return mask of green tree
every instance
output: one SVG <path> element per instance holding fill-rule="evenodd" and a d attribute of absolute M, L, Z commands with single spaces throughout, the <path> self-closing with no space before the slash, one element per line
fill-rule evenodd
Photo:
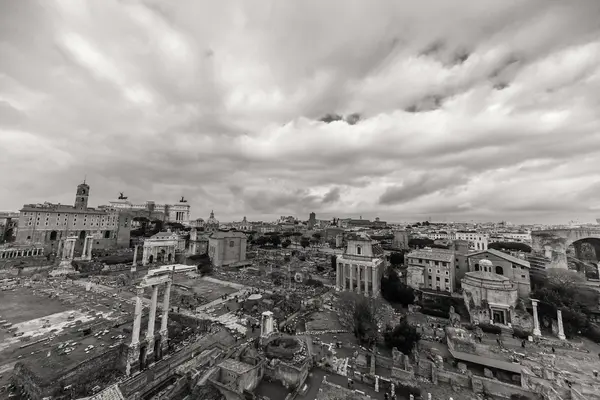
<path fill-rule="evenodd" d="M 399 252 L 392 252 L 390 256 L 390 264 L 394 266 L 399 266 L 403 264 L 404 264 L 404 254 Z"/>
<path fill-rule="evenodd" d="M 398 303 L 406 306 L 414 303 L 415 294 L 414 289 L 402 283 L 396 271 L 390 268 L 387 272 L 388 273 L 381 278 L 381 287 L 382 297 L 388 301 L 394 303 Z"/>
<path fill-rule="evenodd" d="M 405 317 L 395 327 L 387 326 L 383 334 L 385 346 L 391 349 L 396 348 L 404 354 L 407 355 L 411 353 L 421 338 L 415 327 L 409 324 Z"/>
<path fill-rule="evenodd" d="M 281 244 L 281 240 L 279 235 L 273 235 L 269 238 L 269 242 L 275 247 L 277 247 Z"/>
<path fill-rule="evenodd" d="M 304 248 L 308 247 L 310 244 L 310 240 L 308 238 L 304 237 L 302 237 L 302 239 L 300 241 L 300 245 Z"/>

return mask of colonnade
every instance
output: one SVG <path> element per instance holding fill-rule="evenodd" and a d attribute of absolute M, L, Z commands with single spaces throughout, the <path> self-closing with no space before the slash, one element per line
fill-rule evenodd
<path fill-rule="evenodd" d="M 32 248 L 22 249 L 8 248 L 6 249 L 0 249 L 0 259 L 11 259 L 23 257 L 29 257 L 44 256 L 44 248 Z"/>
<path fill-rule="evenodd" d="M 379 295 L 379 282 L 378 265 L 351 264 L 339 262 L 337 265 L 336 278 L 336 287 L 340 290 L 347 290 L 368 296 L 375 297 Z"/>
<path fill-rule="evenodd" d="M 155 333 L 156 313 L 158 305 L 158 289 L 160 284 L 165 284 L 165 289 L 163 297 L 162 308 L 163 312 L 159 334 L 160 334 L 160 343 L 161 349 L 166 348 L 168 337 L 168 321 L 170 298 L 170 294 L 172 282 L 169 276 L 164 275 L 156 277 L 146 277 L 136 289 L 136 301 L 131 342 L 129 355 L 127 360 L 126 373 L 130 376 L 132 369 L 138 370 L 146 363 L 151 362 L 156 358 L 154 353 L 155 349 Z M 152 287 L 152 292 L 148 323 L 145 337 L 143 341 L 146 344 L 144 353 L 140 358 L 140 346 L 141 348 L 140 336 L 143 308 L 143 295 L 145 287 Z"/>

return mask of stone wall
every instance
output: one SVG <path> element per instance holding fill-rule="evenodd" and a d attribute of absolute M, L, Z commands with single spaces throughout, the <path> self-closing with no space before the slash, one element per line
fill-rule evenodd
<path fill-rule="evenodd" d="M 62 388 L 66 386 L 72 385 L 74 394 L 80 391 L 91 382 L 104 376 L 118 369 L 121 363 L 124 346 L 117 346 L 89 359 L 82 362 L 71 368 L 60 375 L 54 374 L 50 374 L 45 377 L 37 376 L 30 367 L 23 363 L 16 363 L 13 376 L 17 385 L 22 385 L 29 397 L 34 400 L 62 395 Z"/>
<path fill-rule="evenodd" d="M 487 393 L 502 398 L 510 399 L 511 395 L 523 395 L 533 400 L 542 400 L 542 396 L 537 392 L 518 386 L 507 383 L 497 380 L 473 375 L 469 373 L 458 373 L 446 370 L 437 366 L 430 361 L 421 359 L 414 371 L 419 375 L 427 379 L 431 380 L 433 384 L 444 383 L 453 386 L 471 389 L 477 394 Z"/>
<path fill-rule="evenodd" d="M 307 363 L 299 367 L 280 362 L 274 360 L 265 365 L 265 376 L 275 380 L 281 381 L 285 387 L 290 387 L 297 388 L 301 386 L 307 378 L 309 370 L 309 364 Z"/>

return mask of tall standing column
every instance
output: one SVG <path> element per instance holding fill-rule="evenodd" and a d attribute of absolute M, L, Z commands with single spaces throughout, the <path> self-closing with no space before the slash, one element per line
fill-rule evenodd
<path fill-rule="evenodd" d="M 133 346 L 139 344 L 139 339 L 141 326 L 142 310 L 142 304 L 143 288 L 137 286 L 136 291 L 136 304 L 134 314 L 134 319 L 132 335 L 132 340 L 131 345 Z"/>
<path fill-rule="evenodd" d="M 346 290 L 347 286 L 347 264 L 343 263 L 345 264 L 342 264 L 343 276 L 343 290 Z"/>
<path fill-rule="evenodd" d="M 71 260 L 74 259 L 75 242 L 74 240 L 71 240 L 70 255 L 69 257 Z"/>
<path fill-rule="evenodd" d="M 557 309 L 558 332 L 558 336 L 560 340 L 566 340 L 566 337 L 564 333 L 564 329 L 562 317 L 562 311 Z"/>
<path fill-rule="evenodd" d="M 92 255 L 93 243 L 94 238 L 93 237 L 89 237 L 89 241 L 88 250 L 87 248 L 88 253 L 86 256 L 87 259 L 90 260 L 92 259 Z"/>
<path fill-rule="evenodd" d="M 163 311 L 161 323 L 161 335 L 163 335 L 163 332 L 166 332 L 168 327 L 169 303 L 170 303 L 170 294 L 172 282 L 167 282 L 166 284 L 165 291 L 163 299 L 163 306 L 162 304 Z"/>
<path fill-rule="evenodd" d="M 354 290 L 354 285 L 353 281 L 354 277 L 353 269 L 354 265 L 352 264 L 349 265 L 350 272 L 350 276 L 349 289 L 352 293 Z"/>
<path fill-rule="evenodd" d="M 377 275 L 377 266 L 373 265 L 372 268 L 372 285 L 373 291 L 372 296 L 375 297 L 378 295 Z"/>
<path fill-rule="evenodd" d="M 159 286 L 155 285 L 151 287 L 153 289 L 150 308 L 148 326 L 146 338 L 147 344 L 147 348 L 146 353 L 148 361 L 151 362 L 152 358 L 150 356 L 154 351 L 154 330 L 155 326 L 156 312 L 158 296 L 158 287 Z"/>
<path fill-rule="evenodd" d="M 534 326 L 533 335 L 536 336 L 541 336 L 540 326 L 539 323 L 537 307 L 539 301 L 535 299 L 531 299 L 533 308 Z"/>
<path fill-rule="evenodd" d="M 88 237 L 85 237 L 84 239 L 84 243 L 83 247 L 82 256 L 83 259 L 87 259 L 87 253 L 88 241 Z"/>
<path fill-rule="evenodd" d="M 134 246 L 133 261 L 132 266 L 134 269 L 137 265 L 137 258 L 138 246 L 140 245 L 136 245 Z"/>
<path fill-rule="evenodd" d="M 163 311 L 161 323 L 161 331 L 160 329 L 161 343 L 160 356 L 162 359 L 162 354 L 167 350 L 168 346 L 168 319 L 170 307 L 170 294 L 172 282 L 166 282 L 164 297 L 163 298 Z"/>
<path fill-rule="evenodd" d="M 336 287 L 339 291 L 341 288 L 341 268 L 339 263 L 336 263 Z"/>
<path fill-rule="evenodd" d="M 369 270 L 367 265 L 365 265 L 364 268 L 364 293 L 367 298 L 369 296 L 368 281 L 368 274 Z"/>
<path fill-rule="evenodd" d="M 353 267 L 356 267 L 357 279 L 356 277 L 357 285 L 357 293 L 360 294 L 361 294 L 361 266 L 359 265 L 353 265 Z"/>

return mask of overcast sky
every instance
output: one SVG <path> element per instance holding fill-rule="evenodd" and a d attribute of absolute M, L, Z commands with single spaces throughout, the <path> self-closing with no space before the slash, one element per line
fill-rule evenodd
<path fill-rule="evenodd" d="M 75 187 L 86 177 L 91 187 L 90 206 L 106 203 L 122 192 L 135 202 L 177 202 L 183 194 L 192 206 L 192 216 L 207 218 L 212 208 L 219 220 L 264 219 L 291 214 L 307 219 L 311 210 L 321 217 L 360 215 L 391 220 L 493 220 L 557 222 L 578 218 L 584 222 L 600 217 L 600 0 L 422 0 L 418 2 L 391 0 L 221 0 L 78 1 L 74 0 L 0 0 L 0 209 L 19 209 L 23 204 L 46 201 L 73 203 Z M 360 113 L 359 123 L 319 121 L 326 114 L 348 115 Z"/>

